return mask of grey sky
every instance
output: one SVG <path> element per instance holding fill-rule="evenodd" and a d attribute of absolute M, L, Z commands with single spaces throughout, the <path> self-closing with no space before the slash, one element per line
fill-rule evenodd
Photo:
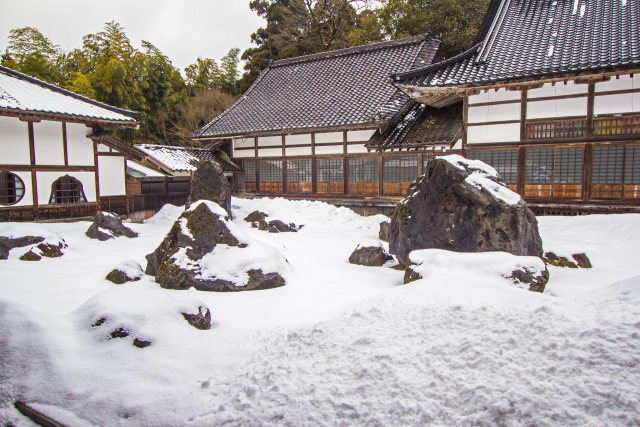
<path fill-rule="evenodd" d="M 141 48 L 141 39 L 151 42 L 173 61 L 173 65 L 182 69 L 195 61 L 197 57 L 208 57 L 218 60 L 227 53 L 230 48 L 237 47 L 242 51 L 251 46 L 250 35 L 265 22 L 249 9 L 249 0 L 28 0 L 12 1 L 2 0 L 0 17 L 0 51 L 4 52 L 7 45 L 7 37 L 11 29 L 26 26 L 34 26 L 65 51 L 81 46 L 83 35 L 101 31 L 105 22 L 114 20 L 123 26 L 134 47 Z"/>

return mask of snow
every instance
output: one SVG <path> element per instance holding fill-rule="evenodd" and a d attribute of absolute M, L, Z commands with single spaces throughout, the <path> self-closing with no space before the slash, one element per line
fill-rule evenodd
<path fill-rule="evenodd" d="M 118 113 L 107 108 L 108 106 L 83 97 L 69 95 L 51 89 L 43 85 L 35 84 L 0 71 L 0 108 L 16 109 L 20 110 L 56 113 L 110 120 L 131 122 L 135 120 L 128 116 Z"/>
<path fill-rule="evenodd" d="M 84 236 L 89 222 L 1 225 L 2 235 L 41 234 L 64 238 L 69 246 L 61 258 L 26 263 L 13 258 L 0 263 L 0 419 L 19 427 L 33 425 L 12 407 L 17 398 L 68 425 L 424 425 L 638 425 L 640 419 L 640 273 L 637 263 L 637 243 L 640 238 L 640 214 L 538 218 L 545 249 L 560 254 L 587 252 L 594 269 L 566 269 L 550 266 L 550 282 L 543 294 L 524 291 L 501 277 L 514 264 L 535 267 L 539 260 L 499 253 L 457 254 L 432 249 L 411 254 L 426 278 L 402 286 L 403 272 L 387 267 L 367 267 L 348 264 L 348 256 L 357 245 L 377 238 L 379 217 L 366 217 L 318 202 L 234 198 L 232 224 L 248 238 L 278 249 L 290 263 L 286 286 L 264 291 L 225 293 L 165 290 L 144 274 L 139 281 L 117 286 L 103 279 L 110 270 L 124 264 L 146 266 L 144 256 L 155 249 L 184 209 L 168 205 L 144 224 L 129 224 L 141 237 L 100 242 Z M 257 209 L 275 219 L 305 225 L 299 232 L 273 234 L 251 228 L 242 218 Z M 195 330 L 179 313 L 194 312 L 203 304 L 211 309 L 213 328 L 207 331 Z M 121 326 L 131 332 L 128 337 L 110 339 L 110 331 Z M 142 350 L 132 345 L 134 337 L 153 342 Z M 105 323 L 92 327 L 103 316 Z"/>
<path fill-rule="evenodd" d="M 131 160 L 127 160 L 126 163 L 127 168 L 131 169 L 136 175 L 140 175 L 142 177 L 164 177 L 165 175 L 155 170 L 142 165 L 136 162 Z"/>
<path fill-rule="evenodd" d="M 212 151 L 207 149 L 189 147 L 169 146 L 150 144 L 138 144 L 134 147 L 141 151 L 156 161 L 172 171 L 181 171 L 194 172 L 199 161 L 204 160 L 211 160 L 216 161 L 215 157 Z"/>
<path fill-rule="evenodd" d="M 470 160 L 458 155 L 449 155 L 445 156 L 437 157 L 445 160 L 460 170 L 472 170 L 471 174 L 465 179 L 466 183 L 480 190 L 485 190 L 495 198 L 500 200 L 509 205 L 514 205 L 520 202 L 521 196 L 517 193 L 511 190 L 505 185 L 498 182 L 499 174 L 494 168 L 479 160 Z"/>

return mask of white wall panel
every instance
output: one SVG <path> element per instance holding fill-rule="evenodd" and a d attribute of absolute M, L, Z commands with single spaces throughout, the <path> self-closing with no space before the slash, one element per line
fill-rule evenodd
<path fill-rule="evenodd" d="M 67 131 L 68 161 L 70 166 L 93 166 L 94 164 L 93 141 L 86 137 L 92 133 L 92 129 L 82 124 L 73 124 L 67 123 L 66 127 Z"/>
<path fill-rule="evenodd" d="M 324 133 L 316 133 L 315 136 L 315 142 L 316 144 L 320 143 L 343 142 L 343 132 L 328 132 Z"/>
<path fill-rule="evenodd" d="M 331 146 L 316 146 L 315 148 L 315 152 L 317 155 L 320 154 L 342 154 L 343 152 L 343 146 L 341 145 L 335 145 Z"/>
<path fill-rule="evenodd" d="M 520 120 L 521 116 L 521 103 L 514 103 L 512 104 L 504 104 L 492 105 L 488 106 L 488 121 L 497 121 L 516 120 Z"/>
<path fill-rule="evenodd" d="M 520 123 L 516 123 L 512 124 L 503 124 L 480 126 L 468 126 L 467 142 L 471 144 L 476 143 L 513 142 L 520 141 Z"/>
<path fill-rule="evenodd" d="M 24 187 L 24 194 L 21 200 L 14 204 L 9 206 L 29 206 L 33 205 L 32 191 L 32 187 L 31 172 L 27 171 L 9 171 L 16 175 L 22 180 Z"/>
<path fill-rule="evenodd" d="M 77 179 L 82 183 L 85 196 L 88 202 L 96 202 L 95 176 L 94 172 L 36 172 L 37 182 L 37 189 L 39 205 L 48 204 L 50 198 L 52 185 L 55 180 L 67 174 Z"/>
<path fill-rule="evenodd" d="M 508 90 L 505 88 L 501 88 L 497 90 L 490 90 L 487 92 L 488 98 L 488 102 L 493 102 L 513 100 L 521 100 L 521 91 L 517 90 Z"/>
<path fill-rule="evenodd" d="M 63 141 L 62 122 L 42 121 L 33 125 L 34 129 L 35 162 L 39 165 L 64 165 L 64 154 Z"/>
<path fill-rule="evenodd" d="M 527 104 L 527 119 L 538 119 L 577 116 L 586 116 L 587 112 L 587 97 L 581 97 L 579 98 L 570 98 L 554 100 L 536 101 L 529 101 Z"/>
<path fill-rule="evenodd" d="M 312 154 L 311 149 L 311 147 L 286 147 L 285 150 L 286 156 L 295 156 L 306 155 L 310 155 Z"/>
<path fill-rule="evenodd" d="M 375 129 L 366 129 L 368 130 L 347 131 L 347 142 L 364 142 L 368 141 L 375 132 Z"/>
<path fill-rule="evenodd" d="M 527 95 L 529 99 L 535 98 L 583 94 L 588 94 L 588 84 L 577 84 L 571 80 L 565 83 L 561 82 L 558 82 L 554 84 L 550 83 L 545 83 L 541 88 L 529 89 Z"/>
<path fill-rule="evenodd" d="M 633 112 L 640 112 L 640 92 L 636 93 L 633 93 L 632 96 L 632 106 Z"/>
<path fill-rule="evenodd" d="M 640 82 L 640 76 L 636 75 L 632 79 L 630 75 L 622 75 L 617 78 L 615 76 L 611 77 L 608 81 L 596 83 L 595 88 L 596 92 L 608 91 L 627 90 L 634 88 L 634 84 L 640 84 L 640 83 L 636 83 L 636 79 Z"/>
<path fill-rule="evenodd" d="M 471 107 L 471 105 L 468 109 L 468 123 L 479 123 L 488 121 L 488 106 Z"/>
<path fill-rule="evenodd" d="M 594 115 L 607 114 L 624 113 L 633 111 L 633 97 L 631 93 L 626 94 L 606 95 L 596 95 L 594 99 Z"/>
<path fill-rule="evenodd" d="M 282 156 L 282 148 L 271 148 L 267 149 L 259 149 L 258 152 L 258 156 L 263 157 L 261 156 L 278 157 Z"/>
<path fill-rule="evenodd" d="M 255 151 L 256 150 L 253 149 L 249 150 L 234 150 L 233 155 L 234 158 L 246 158 L 255 157 Z"/>
<path fill-rule="evenodd" d="M 18 118 L 8 117 L 0 117 L 0 164 L 30 165 L 30 159 L 28 129 L 28 124 L 19 120 Z"/>
<path fill-rule="evenodd" d="M 282 143 L 282 137 L 280 136 L 267 136 L 263 137 L 258 137 L 258 146 L 272 146 L 281 145 Z"/>
<path fill-rule="evenodd" d="M 295 134 L 293 135 L 286 135 L 285 138 L 285 144 L 288 145 L 311 145 L 311 134 Z"/>
<path fill-rule="evenodd" d="M 347 153 L 351 154 L 354 153 L 367 153 L 368 151 L 364 145 L 365 144 L 352 144 L 347 146 Z"/>
<path fill-rule="evenodd" d="M 243 148 L 251 147 L 252 149 L 255 145 L 255 138 L 238 138 L 233 140 L 234 147 Z"/>
<path fill-rule="evenodd" d="M 107 146 L 103 144 L 97 144 L 98 153 L 99 152 L 110 152 L 110 147 Z"/>
<path fill-rule="evenodd" d="M 468 99 L 469 104 L 482 103 L 488 102 L 489 98 L 487 92 L 487 91 L 482 90 L 479 94 L 475 95 L 470 95 Z"/>
<path fill-rule="evenodd" d="M 100 195 L 103 196 L 115 196 L 126 195 L 125 178 L 125 164 L 124 157 L 114 156 L 98 156 L 99 177 Z"/>

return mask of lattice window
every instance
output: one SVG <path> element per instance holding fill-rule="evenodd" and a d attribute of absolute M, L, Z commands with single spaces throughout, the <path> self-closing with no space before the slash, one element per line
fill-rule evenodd
<path fill-rule="evenodd" d="M 559 138 L 580 137 L 584 136 L 587 126 L 586 120 L 569 120 L 565 121 L 534 122 L 526 124 L 526 137 L 529 139 L 542 139 Z"/>
<path fill-rule="evenodd" d="M 287 178 L 289 182 L 312 182 L 312 167 L 311 160 L 306 159 L 304 160 L 287 160 Z"/>
<path fill-rule="evenodd" d="M 582 180 L 582 147 L 570 147 L 568 148 L 555 148 L 554 167 L 554 173 L 553 180 L 554 184 L 581 184 Z"/>
<path fill-rule="evenodd" d="M 494 167 L 504 180 L 506 184 L 517 184 L 518 150 L 475 150 L 469 152 L 469 159 L 480 160 Z"/>
<path fill-rule="evenodd" d="M 526 170 L 526 180 L 527 184 L 552 184 L 553 160 L 553 148 L 536 148 L 534 149 L 527 149 Z"/>
<path fill-rule="evenodd" d="M 80 181 L 68 175 L 66 175 L 53 182 L 51 194 L 49 201 L 50 204 L 63 204 L 82 203 L 87 201 L 83 191 L 83 187 Z"/>
<path fill-rule="evenodd" d="M 317 159 L 317 178 L 318 182 L 344 182 L 343 167 L 343 159 Z"/>
<path fill-rule="evenodd" d="M 14 204 L 20 201 L 24 194 L 24 184 L 20 177 L 10 172 L 0 172 L 0 205 L 9 205 Z"/>
<path fill-rule="evenodd" d="M 349 182 L 378 182 L 378 160 L 375 158 L 350 158 L 348 161 L 348 168 Z"/>
<path fill-rule="evenodd" d="M 260 182 L 264 183 L 269 182 L 282 182 L 283 178 L 283 168 L 281 160 L 260 160 L 259 166 L 260 168 Z"/>
<path fill-rule="evenodd" d="M 247 182 L 255 183 L 256 181 L 256 165 L 255 161 L 251 160 L 244 160 L 243 163 L 244 177 L 244 181 Z"/>
<path fill-rule="evenodd" d="M 623 180 L 624 152 L 624 146 L 595 146 L 593 154 L 593 163 L 592 182 L 595 184 L 621 184 Z"/>
<path fill-rule="evenodd" d="M 640 116 L 628 116 L 626 117 L 614 117 L 594 118 L 594 135 L 600 136 L 613 135 L 623 135 L 640 134 Z"/>
<path fill-rule="evenodd" d="M 637 146 L 627 146 L 625 156 L 625 171 L 624 176 L 625 184 L 632 184 L 636 185 L 640 184 L 640 146 L 636 145 Z"/>
<path fill-rule="evenodd" d="M 384 182 L 411 182 L 415 180 L 417 176 L 418 159 L 415 157 L 404 157 L 400 158 L 388 158 L 384 159 L 383 168 Z"/>

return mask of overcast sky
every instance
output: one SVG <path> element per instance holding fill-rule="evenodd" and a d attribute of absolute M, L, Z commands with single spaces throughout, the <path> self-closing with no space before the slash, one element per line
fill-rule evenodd
<path fill-rule="evenodd" d="M 265 22 L 249 9 L 249 0 L 20 0 L 2 2 L 0 17 L 0 52 L 4 52 L 7 46 L 7 37 L 11 29 L 27 26 L 35 27 L 66 52 L 81 46 L 83 35 L 101 31 L 105 22 L 114 20 L 122 25 L 135 48 L 141 48 L 141 40 L 149 41 L 163 52 L 181 70 L 199 57 L 213 58 L 217 61 L 233 47 L 238 47 L 242 51 L 251 46 L 250 35 Z"/>

